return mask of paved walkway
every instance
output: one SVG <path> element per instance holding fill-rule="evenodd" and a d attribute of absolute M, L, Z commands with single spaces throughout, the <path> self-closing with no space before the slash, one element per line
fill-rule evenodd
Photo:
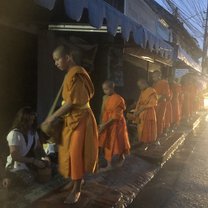
<path fill-rule="evenodd" d="M 208 208 L 208 121 L 201 124 L 203 125 L 197 130 L 196 135 L 191 137 L 187 138 L 185 143 L 182 148 L 180 148 L 174 156 L 165 166 L 151 182 L 150 182 L 129 207 L 130 208 Z"/>
<path fill-rule="evenodd" d="M 64 205 L 63 202 L 68 193 L 66 192 L 60 192 L 59 187 L 63 185 L 65 181 L 59 177 L 55 178 L 49 183 L 45 185 L 39 185 L 37 184 L 29 189 L 19 192 L 19 200 L 10 200 L 11 207 L 22 208 L 30 207 L 37 208 L 63 208 L 67 207 L 80 208 L 84 207 L 87 208 L 94 208 L 125 207 L 133 202 L 132 201 L 149 181 L 156 175 L 161 168 L 161 164 L 159 161 L 165 162 L 161 158 L 169 159 L 168 155 L 172 154 L 184 139 L 180 131 L 167 138 L 165 138 L 161 146 L 148 149 L 144 154 L 154 156 L 160 159 L 156 163 L 145 159 L 141 159 L 140 148 L 134 148 L 131 155 L 126 160 L 123 167 L 114 169 L 114 170 L 104 173 L 97 174 L 93 176 L 88 176 L 86 184 L 83 188 L 83 192 L 80 201 L 74 205 Z M 187 128 L 184 135 L 186 135 L 192 131 L 191 128 Z M 176 142 L 180 137 L 180 143 Z"/>

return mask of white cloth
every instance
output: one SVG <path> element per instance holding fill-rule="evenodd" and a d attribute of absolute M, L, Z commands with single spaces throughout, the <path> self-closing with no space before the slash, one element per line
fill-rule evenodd
<path fill-rule="evenodd" d="M 37 133 L 38 132 L 32 133 L 30 130 L 28 133 L 28 141 L 26 144 L 23 134 L 17 130 L 13 129 L 15 130 L 10 131 L 8 135 L 7 136 L 8 145 L 11 146 L 17 146 L 18 149 L 21 156 L 25 156 L 29 151 L 31 148 L 33 144 L 34 139 L 35 141 L 34 149 L 36 148 L 38 143 L 39 137 Z M 12 172 L 14 172 L 20 170 L 28 169 L 28 168 L 25 163 L 14 161 L 14 166 L 13 164 L 11 168 L 8 169 Z M 7 162 L 6 167 L 7 169 L 12 163 L 12 158 L 10 154 L 7 158 Z"/>
<path fill-rule="evenodd" d="M 52 154 L 57 152 L 57 145 L 54 143 L 50 144 L 45 145 L 45 148 L 44 149 L 47 155 Z"/>

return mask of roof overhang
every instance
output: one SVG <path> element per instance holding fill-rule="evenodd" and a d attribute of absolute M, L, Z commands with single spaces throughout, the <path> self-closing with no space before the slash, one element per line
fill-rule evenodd
<path fill-rule="evenodd" d="M 158 54 L 166 58 L 173 57 L 173 51 L 174 51 L 173 47 L 166 42 L 161 39 L 157 37 L 146 29 L 141 25 L 135 22 L 113 7 L 104 1 L 102 0 L 98 0 L 94 1 L 90 0 L 65 0 L 64 2 L 66 14 L 68 15 L 68 17 L 79 22 L 83 14 L 85 8 L 88 10 L 89 21 L 90 25 L 95 28 L 90 31 L 103 31 L 102 28 L 104 20 L 106 20 L 106 28 L 108 32 L 114 36 L 120 31 L 122 36 L 124 40 L 128 42 L 131 35 L 132 35 L 135 43 L 141 47 L 145 49 L 147 48 L 151 51 L 153 51 Z M 36 0 L 37 3 L 49 9 L 53 9 L 55 4 L 55 0 Z M 63 30 L 67 31 L 65 26 L 61 28 L 59 26 L 59 30 Z M 77 28 L 68 28 L 68 29 L 77 31 Z M 89 31 L 91 30 L 86 30 L 83 28 L 84 31 Z M 82 28 L 78 29 L 82 31 Z M 96 27 L 99 30 L 95 30 Z"/>
<path fill-rule="evenodd" d="M 149 51 L 149 50 L 136 47 L 125 47 L 124 50 L 124 54 L 126 54 L 130 56 L 135 58 L 144 60 L 151 63 L 157 63 L 165 65 L 171 67 L 173 64 L 172 59 L 165 58 L 154 52 Z"/>
<path fill-rule="evenodd" d="M 195 61 L 186 51 L 179 46 L 178 47 L 177 54 L 177 58 L 175 62 L 175 66 L 179 68 L 188 68 L 196 71 L 201 73 L 202 72 L 202 68 L 200 64 Z"/>

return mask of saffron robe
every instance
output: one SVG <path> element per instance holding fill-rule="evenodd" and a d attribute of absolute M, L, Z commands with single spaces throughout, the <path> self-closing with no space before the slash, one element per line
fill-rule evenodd
<path fill-rule="evenodd" d="M 150 87 L 141 92 L 141 93 L 137 103 L 135 112 L 139 112 L 141 109 L 142 111 L 135 119 L 136 124 L 137 122 L 138 136 L 140 141 L 144 143 L 150 143 L 155 141 L 157 137 L 157 122 L 155 109 L 157 105 L 157 94 L 155 90 L 152 88 Z"/>
<path fill-rule="evenodd" d="M 165 114 L 166 112 L 167 100 L 170 96 L 170 92 L 169 85 L 167 80 L 160 80 L 156 83 L 154 83 L 153 88 L 156 90 L 158 98 L 158 104 L 156 108 L 157 122 L 157 129 L 158 137 L 163 133 L 165 125 Z M 162 95 L 163 99 L 160 99 Z"/>
<path fill-rule="evenodd" d="M 166 129 L 170 128 L 171 124 L 173 123 L 172 112 L 172 100 L 173 94 L 171 89 L 170 88 L 169 86 L 170 91 L 170 95 L 166 100 L 166 108 L 165 119 L 164 128 Z"/>
<path fill-rule="evenodd" d="M 184 96 L 182 106 L 182 115 L 184 119 L 188 119 L 192 114 L 193 106 L 193 102 L 191 92 L 192 94 L 192 87 L 188 84 L 184 84 L 182 87 L 183 94 Z"/>
<path fill-rule="evenodd" d="M 173 95 L 171 102 L 172 104 L 172 118 L 173 123 L 178 124 L 179 124 L 179 123 L 181 119 L 181 107 L 180 105 L 182 93 L 181 85 L 175 82 L 171 83 L 170 87 L 172 91 Z"/>
<path fill-rule="evenodd" d="M 124 115 L 124 111 L 126 108 L 124 99 L 119 95 L 118 94 L 114 94 L 110 96 L 104 96 L 103 101 L 101 116 L 101 123 L 103 124 L 111 120 L 112 119 L 114 120 L 112 124 L 107 127 L 100 133 L 99 138 L 99 146 L 103 148 L 104 148 L 105 159 L 108 161 L 111 161 L 113 156 L 116 155 L 126 154 L 129 153 L 130 147 L 129 139 L 127 130 L 126 121 Z"/>
<path fill-rule="evenodd" d="M 93 113 L 88 103 L 92 98 L 94 94 L 94 87 L 90 78 L 86 71 L 82 67 L 76 66 L 70 69 L 65 77 L 63 85 L 63 92 L 62 94 L 64 102 L 67 102 L 73 105 L 72 109 L 64 118 L 64 126 L 62 134 L 61 144 L 59 146 L 59 170 L 61 174 L 65 177 L 71 177 L 72 180 L 77 180 L 83 178 L 84 174 L 88 172 L 93 173 L 96 167 L 98 159 L 98 134 L 96 121 L 94 117 Z"/>

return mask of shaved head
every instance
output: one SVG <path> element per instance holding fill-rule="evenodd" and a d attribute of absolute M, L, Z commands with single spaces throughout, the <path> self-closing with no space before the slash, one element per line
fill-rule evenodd
<path fill-rule="evenodd" d="M 116 88 L 115 87 L 115 83 L 113 81 L 107 80 L 103 82 L 103 85 L 105 85 L 112 89 Z"/>
<path fill-rule="evenodd" d="M 137 82 L 137 84 L 140 89 L 141 90 L 142 90 L 146 89 L 149 85 L 147 81 L 148 80 L 143 79 L 139 79 Z"/>
<path fill-rule="evenodd" d="M 53 52 L 54 53 L 58 54 L 62 57 L 68 55 L 72 56 L 72 52 L 70 48 L 66 45 L 60 45 L 56 47 Z"/>
<path fill-rule="evenodd" d="M 76 65 L 75 64 L 72 53 L 71 49 L 66 45 L 60 45 L 54 49 L 53 54 L 53 59 L 55 63 L 56 67 L 63 71 L 64 70 L 69 70 L 72 66 Z"/>
<path fill-rule="evenodd" d="M 160 80 L 162 75 L 161 71 L 154 71 L 152 75 L 152 78 L 154 82 L 156 82 Z"/>
<path fill-rule="evenodd" d="M 109 96 L 113 94 L 114 93 L 115 83 L 113 81 L 107 80 L 103 83 L 103 85 L 102 86 L 104 94 Z"/>

